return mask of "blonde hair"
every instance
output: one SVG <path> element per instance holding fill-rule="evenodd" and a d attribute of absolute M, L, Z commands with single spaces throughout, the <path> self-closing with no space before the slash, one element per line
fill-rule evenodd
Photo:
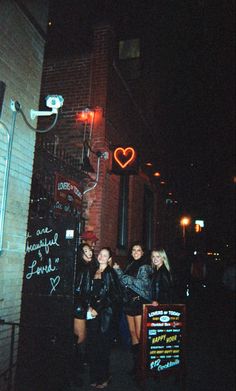
<path fill-rule="evenodd" d="M 166 269 L 170 272 L 170 266 L 168 258 L 166 253 L 164 249 L 162 248 L 155 248 L 151 251 L 151 255 L 154 252 L 156 252 L 162 257 L 164 265 L 165 265 Z M 152 267 L 154 267 L 153 261 L 152 263 Z"/>

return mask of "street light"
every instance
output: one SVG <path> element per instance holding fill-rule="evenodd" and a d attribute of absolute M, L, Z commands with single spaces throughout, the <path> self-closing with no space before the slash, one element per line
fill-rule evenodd
<path fill-rule="evenodd" d="M 184 246 L 185 248 L 186 240 L 186 228 L 190 223 L 190 218 L 185 216 L 186 217 L 182 217 L 180 221 L 180 223 L 182 227 L 182 231 L 183 239 Z"/>

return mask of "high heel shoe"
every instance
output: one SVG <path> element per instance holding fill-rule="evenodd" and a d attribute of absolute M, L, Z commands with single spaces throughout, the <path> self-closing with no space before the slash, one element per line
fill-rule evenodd
<path fill-rule="evenodd" d="M 112 377 L 111 375 L 106 381 L 102 383 L 98 383 L 96 386 L 96 389 L 104 389 L 111 383 Z"/>

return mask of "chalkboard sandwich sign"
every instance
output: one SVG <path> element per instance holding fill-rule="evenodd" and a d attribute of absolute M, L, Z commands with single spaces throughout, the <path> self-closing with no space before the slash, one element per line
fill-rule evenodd
<path fill-rule="evenodd" d="M 165 304 L 157 306 L 149 305 L 144 305 L 143 310 L 142 344 L 142 372 L 143 378 L 150 376 L 154 376 L 168 375 L 174 372 L 178 373 L 182 376 L 185 372 L 185 305 L 181 304 Z"/>

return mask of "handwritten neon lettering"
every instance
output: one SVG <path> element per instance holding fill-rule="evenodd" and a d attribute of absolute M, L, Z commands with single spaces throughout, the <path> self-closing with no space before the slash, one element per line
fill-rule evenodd
<path fill-rule="evenodd" d="M 50 296 L 54 290 L 55 292 L 56 290 L 56 288 L 60 281 L 60 276 L 56 276 L 55 278 L 50 278 L 50 281 L 52 288 L 50 292 Z"/>
<path fill-rule="evenodd" d="M 31 264 L 27 267 L 30 269 L 30 272 L 26 274 L 26 279 L 31 279 L 33 275 L 37 275 L 37 276 L 54 272 L 56 270 L 56 266 L 53 265 L 52 262 L 51 258 L 48 259 L 48 264 L 46 265 L 40 266 L 36 266 L 38 265 L 37 260 L 33 260 Z M 55 258 L 55 263 L 57 263 L 59 262 L 59 258 Z"/>
<path fill-rule="evenodd" d="M 36 236 L 41 236 L 39 235 L 46 234 L 52 232 L 52 229 L 47 228 L 49 227 L 45 227 L 41 229 L 38 229 L 36 232 Z"/>
<path fill-rule="evenodd" d="M 45 253 L 48 254 L 49 252 L 50 247 L 55 246 L 60 246 L 57 241 L 58 241 L 58 233 L 55 233 L 54 238 L 49 240 L 46 238 L 42 239 L 37 243 L 31 244 L 30 246 L 27 242 L 26 248 L 26 252 L 29 253 L 40 249 L 43 248 L 45 249 Z"/>

